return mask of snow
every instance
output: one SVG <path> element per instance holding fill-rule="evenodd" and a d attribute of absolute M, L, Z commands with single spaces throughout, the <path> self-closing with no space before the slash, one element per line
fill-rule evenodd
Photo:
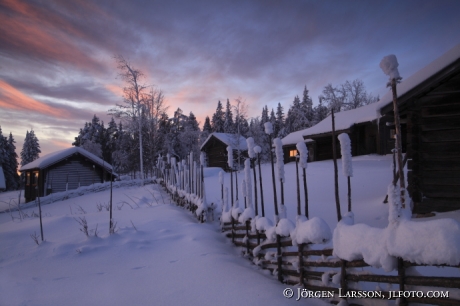
<path fill-rule="evenodd" d="M 276 234 L 277 234 L 283 237 L 289 237 L 291 233 L 294 229 L 295 227 L 294 223 L 290 220 L 286 218 L 281 218 L 276 226 Z"/>
<path fill-rule="evenodd" d="M 341 147 L 342 165 L 343 173 L 345 177 L 352 177 L 353 175 L 352 160 L 352 156 L 351 151 L 352 151 L 350 138 L 349 138 L 348 134 L 344 133 L 341 133 L 338 137 Z"/>
<path fill-rule="evenodd" d="M 254 148 L 254 152 L 257 154 L 261 153 L 262 150 L 260 146 L 255 146 Z"/>
<path fill-rule="evenodd" d="M 269 135 L 273 133 L 273 126 L 271 122 L 266 122 L 264 123 L 265 133 Z"/>
<path fill-rule="evenodd" d="M 275 138 L 274 141 L 275 150 L 276 158 L 276 170 L 277 178 L 283 182 L 285 181 L 284 162 L 284 157 L 281 140 L 279 138 Z"/>
<path fill-rule="evenodd" d="M 382 268 L 388 272 L 394 270 L 397 266 L 396 258 L 388 254 L 386 244 L 385 229 L 372 227 L 366 224 L 354 224 L 354 216 L 351 211 L 344 216 L 335 229 L 333 235 L 333 255 L 348 261 L 362 259 L 368 264 L 377 268 Z"/>
<path fill-rule="evenodd" d="M 380 67 L 383 71 L 384 73 L 390 77 L 390 81 L 393 79 L 399 79 L 400 77 L 398 69 L 397 69 L 399 65 L 397 59 L 395 55 L 388 55 L 383 58 L 380 63 Z"/>
<path fill-rule="evenodd" d="M 247 205 L 248 207 L 252 207 L 252 185 L 250 161 L 249 159 L 246 159 L 244 163 L 244 168 L 245 180 L 243 180 L 243 185 L 246 190 Z"/>
<path fill-rule="evenodd" d="M 291 238 L 294 243 L 298 244 L 307 243 L 324 244 L 329 242 L 332 237 L 332 233 L 330 228 L 324 220 L 318 217 L 313 217 L 312 219 L 303 221 L 298 224 L 295 230 L 291 234 Z"/>
<path fill-rule="evenodd" d="M 25 165 L 20 168 L 20 171 L 28 170 L 33 169 L 42 169 L 54 164 L 74 154 L 78 153 L 86 157 L 107 170 L 112 172 L 112 166 L 98 157 L 80 147 L 73 147 L 65 149 L 51 153 L 50 153 L 37 159 L 32 162 Z"/>
<path fill-rule="evenodd" d="M 405 259 L 419 264 L 438 265 L 444 264 L 451 265 L 460 265 L 460 222 L 450 219 L 444 219 L 442 220 L 428 220 L 420 221 L 402 220 L 398 223 L 390 224 L 387 229 L 387 247 L 390 254 L 397 257 L 401 257 Z"/>
<path fill-rule="evenodd" d="M 200 148 L 200 150 L 202 150 L 206 143 L 214 136 L 225 144 L 230 145 L 236 149 L 243 150 L 243 151 L 248 149 L 247 145 L 246 140 L 243 136 L 239 136 L 239 139 L 236 134 L 213 132 L 215 133 L 211 133 L 208 137 L 203 143 Z"/>
<path fill-rule="evenodd" d="M 307 147 L 304 142 L 298 142 L 296 145 L 296 147 L 299 153 L 299 163 L 302 168 L 306 169 L 308 165 L 307 160 L 308 162 L 308 151 Z"/>
<path fill-rule="evenodd" d="M 233 148 L 231 146 L 227 146 L 227 151 L 228 165 L 230 169 L 233 169 Z"/>
<path fill-rule="evenodd" d="M 18 212 L 0 213 L 0 240 L 2 244 L 0 255 L 0 304 L 11 305 L 69 305 L 146 304 L 165 305 L 188 304 L 213 305 L 218 304 L 281 305 L 298 302 L 282 298 L 282 291 L 286 286 L 277 282 L 274 276 L 262 271 L 246 259 L 239 256 L 240 252 L 220 231 L 219 221 L 200 224 L 190 212 L 174 205 L 158 184 L 149 184 L 144 186 L 121 186 L 113 191 L 114 207 L 113 216 L 118 228 L 117 234 L 108 236 L 109 211 L 96 209 L 97 204 L 108 204 L 109 191 L 89 192 L 81 196 L 43 205 L 45 242 L 37 246 L 29 236 L 39 230 L 39 219 L 31 216 L 38 212 L 36 206 L 22 209 L 29 216 L 19 220 Z M 235 201 L 233 210 L 229 201 L 230 173 L 223 173 L 220 168 L 204 168 L 206 203 L 214 203 L 216 217 L 222 212 L 221 222 L 229 222 L 233 212 L 242 221 L 252 219 L 251 226 L 275 239 L 277 234 L 290 236 L 298 243 L 315 243 L 317 248 L 334 248 L 334 256 L 347 260 L 362 259 L 375 267 L 381 267 L 388 271 L 394 269 L 396 255 L 417 263 L 454 265 L 460 263 L 460 212 L 436 214 L 436 218 L 422 219 L 390 218 L 390 204 L 382 203 L 392 178 L 392 155 L 352 157 L 354 176 L 353 192 L 355 212 L 346 214 L 338 224 L 336 219 L 332 161 L 311 162 L 308 166 L 307 179 L 309 191 L 309 219 L 297 217 L 295 162 L 285 165 L 285 196 L 286 218 L 280 220 L 276 228 L 269 219 L 255 216 L 251 206 L 243 211 Z M 273 192 L 265 179 L 264 191 L 265 214 L 274 215 Z M 73 218 L 86 217 L 90 230 L 98 229 L 98 237 L 86 237 L 80 232 L 78 223 Z M 270 164 L 262 164 L 262 177 L 271 177 Z M 346 188 L 340 188 L 341 203 L 347 203 Z M 308 299 L 309 305 L 323 305 L 323 301 Z M 339 176 L 339 185 L 346 186 L 346 177 Z M 237 173 L 239 182 L 246 178 L 243 172 Z M 221 204 L 221 182 L 224 187 L 224 200 Z M 0 194 L 0 203 L 9 200 Z M 13 199 L 17 199 L 17 194 L 7 193 Z M 445 269 L 437 269 L 442 276 Z"/>
<path fill-rule="evenodd" d="M 223 305 L 298 305 L 295 299 L 285 299 L 281 293 L 286 286 L 239 255 L 239 251 L 210 223 L 199 224 L 189 212 L 169 203 L 169 199 L 165 193 L 160 194 L 159 185 L 146 185 L 142 187 L 131 187 L 114 190 L 115 208 L 113 212 L 118 230 L 114 235 L 108 235 L 109 211 L 96 211 L 97 202 L 107 203 L 109 196 L 108 191 L 42 206 L 45 241 L 37 246 L 29 236 L 35 232 L 40 235 L 38 218 L 28 218 L 13 222 L 8 214 L 0 214 L 0 240 L 2 244 L 0 255 L 0 305 Z M 79 225 L 74 218 L 85 217 L 91 230 L 98 229 L 98 237 L 87 237 L 79 231 Z M 317 298 L 308 302 L 312 305 L 328 305 Z M 118 211 L 121 201 L 131 202 L 133 209 L 125 205 Z M 82 207 L 87 214 L 76 214 L 76 207 Z M 74 207 L 72 215 L 69 206 Z M 26 209 L 27 214 L 33 209 Z"/>
<path fill-rule="evenodd" d="M 251 137 L 249 137 L 245 140 L 247 141 L 248 153 L 249 158 L 254 158 L 255 156 L 254 145 L 255 147 L 254 139 Z"/>
<path fill-rule="evenodd" d="M 6 189 L 6 183 L 4 174 L 3 169 L 0 165 L 0 190 L 2 189 Z"/>

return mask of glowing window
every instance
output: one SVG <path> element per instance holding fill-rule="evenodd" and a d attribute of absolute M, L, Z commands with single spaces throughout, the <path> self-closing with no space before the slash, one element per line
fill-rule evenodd
<path fill-rule="evenodd" d="M 297 153 L 297 150 L 290 150 L 289 155 L 291 157 L 296 157 Z"/>

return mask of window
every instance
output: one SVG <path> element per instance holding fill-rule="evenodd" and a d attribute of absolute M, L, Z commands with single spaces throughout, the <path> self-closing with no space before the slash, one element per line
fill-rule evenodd
<path fill-rule="evenodd" d="M 27 172 L 26 175 L 26 185 L 30 185 L 30 172 Z"/>
<path fill-rule="evenodd" d="M 297 153 L 297 150 L 290 150 L 289 155 L 291 157 L 296 157 Z"/>

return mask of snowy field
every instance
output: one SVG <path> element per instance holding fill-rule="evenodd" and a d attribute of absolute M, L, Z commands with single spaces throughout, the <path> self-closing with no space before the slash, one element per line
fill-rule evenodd
<path fill-rule="evenodd" d="M 258 305 L 298 305 L 299 301 L 285 299 L 281 292 L 286 286 L 278 282 L 275 277 L 253 265 L 240 255 L 240 251 L 220 232 L 218 220 L 200 225 L 191 213 L 171 204 L 167 195 L 160 190 L 160 186 L 151 184 L 143 187 L 126 187 L 114 189 L 114 205 L 113 216 L 118 229 L 115 235 L 108 236 L 109 212 L 103 207 L 99 212 L 97 205 L 105 206 L 109 200 L 109 191 L 102 191 L 42 206 L 45 242 L 37 246 L 30 235 L 35 233 L 40 236 L 39 219 L 32 216 L 39 208 L 32 207 L 22 211 L 29 216 L 20 221 L 18 212 L 13 213 L 14 221 L 9 213 L 0 213 L 0 305 Z M 388 224 L 388 204 L 382 203 L 392 176 L 391 156 L 370 155 L 353 158 L 352 203 L 356 223 L 364 223 L 374 227 L 385 228 Z M 307 174 L 310 209 L 310 217 L 322 217 L 332 230 L 337 226 L 333 186 L 333 161 L 308 163 Z M 294 221 L 296 213 L 295 163 L 286 164 L 285 200 L 288 218 Z M 206 191 L 208 203 L 220 203 L 219 168 L 208 168 L 205 172 Z M 273 220 L 273 205 L 271 173 L 270 165 L 265 163 L 262 167 L 266 216 Z M 339 160 L 340 197 L 343 215 L 347 208 L 346 179 L 342 174 Z M 80 231 L 81 225 L 75 220 L 84 217 L 87 221 L 91 237 L 87 237 Z M 459 212 L 439 214 L 434 218 L 450 217 L 460 220 Z M 2 193 L 0 201 L 6 202 L 11 198 L 17 197 L 17 193 Z M 318 299 L 309 299 L 306 305 L 327 305 Z M 230 174 L 225 174 L 225 185 L 230 187 Z M 239 183 L 243 181 L 244 175 L 242 170 L 239 176 Z M 216 217 L 220 211 L 219 206 L 216 210 Z M 97 238 L 93 234 L 97 227 Z"/>

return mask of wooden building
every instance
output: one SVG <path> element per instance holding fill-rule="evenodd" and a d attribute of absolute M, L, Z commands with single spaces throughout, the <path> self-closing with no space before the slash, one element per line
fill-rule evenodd
<path fill-rule="evenodd" d="M 460 209 L 460 44 L 442 56 L 397 86 L 400 116 L 407 124 L 402 126 L 403 138 L 407 138 L 408 171 L 407 188 L 413 202 L 413 213 L 420 213 L 448 211 Z M 394 116 L 391 96 L 383 96 L 380 111 L 382 115 L 390 117 Z"/>
<path fill-rule="evenodd" d="M 201 146 L 200 150 L 206 154 L 206 163 L 207 167 L 219 167 L 226 171 L 230 171 L 228 164 L 228 155 L 227 148 L 230 144 L 234 150 L 233 154 L 235 162 L 234 163 L 236 166 L 236 161 L 238 158 L 238 147 L 240 150 L 240 154 L 242 158 L 241 163 L 248 157 L 247 148 L 247 144 L 246 139 L 242 136 L 238 137 L 236 134 L 220 133 L 213 133 L 209 135 L 209 136 Z"/>
<path fill-rule="evenodd" d="M 391 131 L 392 127 L 387 126 L 387 122 L 394 120 L 388 116 L 380 117 L 376 104 L 371 104 L 356 109 L 335 113 L 335 129 L 336 136 L 342 133 L 347 133 L 351 140 L 353 156 L 372 154 L 389 154 L 394 147 L 394 141 Z M 295 161 L 296 143 L 304 140 L 309 150 L 309 161 L 317 161 L 331 159 L 333 158 L 332 143 L 332 124 L 331 115 L 330 115 L 315 126 L 299 131 L 290 134 L 282 139 L 285 162 Z M 337 157 L 340 157 L 340 144 L 336 137 Z"/>
<path fill-rule="evenodd" d="M 72 147 L 43 156 L 32 162 L 21 167 L 20 172 L 25 173 L 25 191 L 24 195 L 26 202 L 33 201 L 38 196 L 45 196 L 52 193 L 75 189 L 81 186 L 87 186 L 96 183 L 100 183 L 104 181 L 109 181 L 117 175 L 112 176 L 112 166 L 96 156 L 80 147 Z"/>
<path fill-rule="evenodd" d="M 2 191 L 6 190 L 6 182 L 2 166 L 0 164 L 0 191 Z"/>

